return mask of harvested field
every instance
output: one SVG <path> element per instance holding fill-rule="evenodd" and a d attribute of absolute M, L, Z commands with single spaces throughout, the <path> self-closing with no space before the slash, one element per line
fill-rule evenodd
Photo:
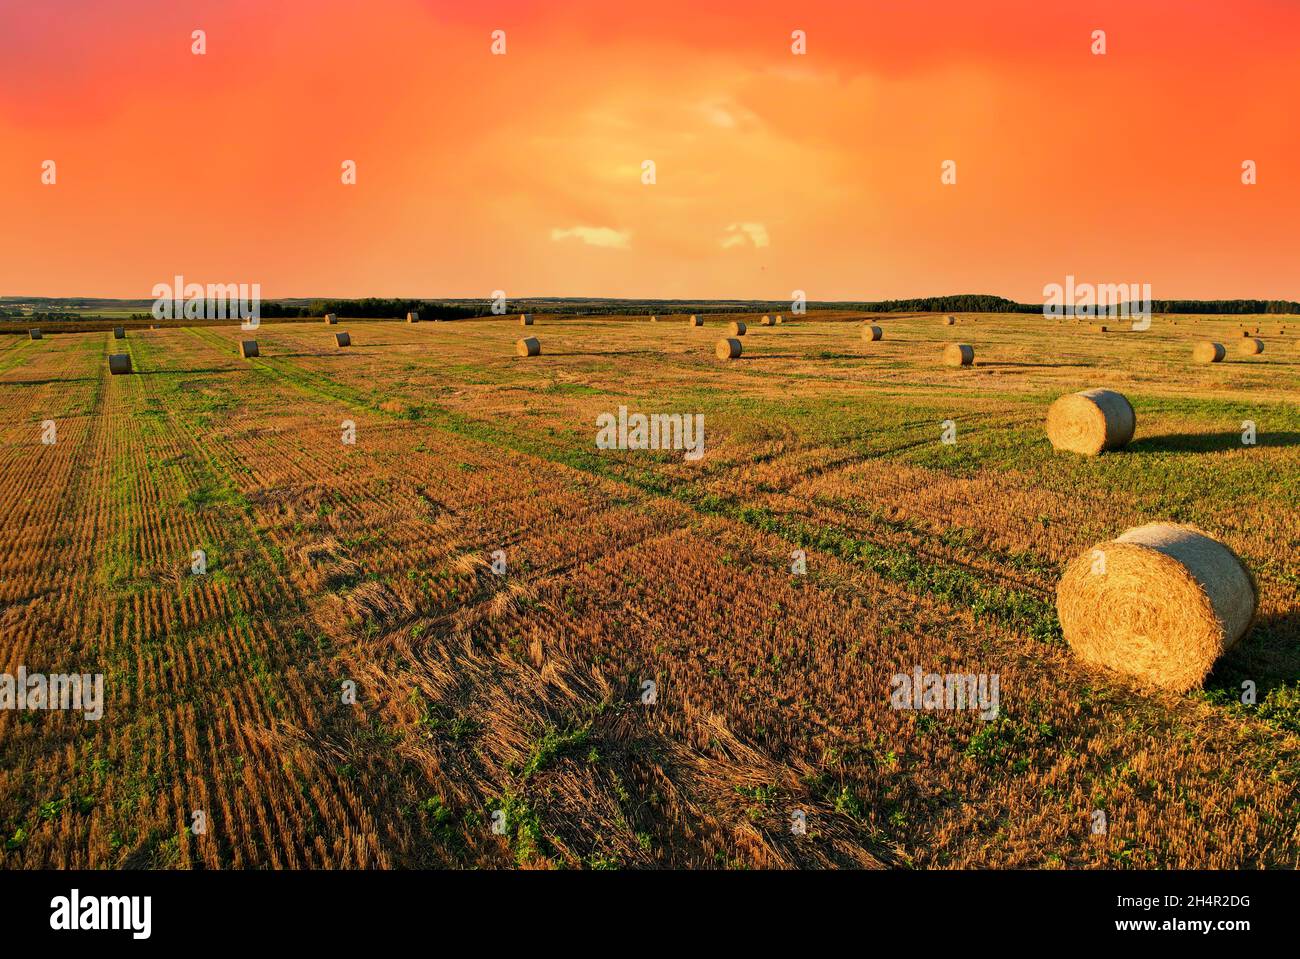
<path fill-rule="evenodd" d="M 779 325 L 756 314 L 709 314 L 708 327 L 750 323 L 740 359 L 719 363 L 712 340 L 681 320 L 651 325 L 641 316 L 545 316 L 546 351 L 518 360 L 519 315 L 444 323 L 348 321 L 357 343 L 342 351 L 320 323 L 262 323 L 244 359 L 239 326 L 162 328 L 116 341 L 103 331 L 0 337 L 0 462 L 11 505 L 0 528 L 0 652 L 3 668 L 103 674 L 103 717 L 0 709 L 0 864 L 7 868 L 778 867 L 1270 868 L 1300 866 L 1300 353 L 1264 332 L 1264 353 L 1189 365 L 1197 342 L 1233 343 L 1240 317 L 1157 316 L 1148 332 L 1096 335 L 1029 315 L 961 316 L 974 364 L 956 369 L 936 362 L 953 337 L 940 314 L 812 313 Z M 1085 551 L 1146 523 L 1191 524 L 1229 547 L 1252 574 L 1259 598 L 1254 623 L 1189 693 L 1155 689 L 1079 659 L 1064 641 L 1054 602 L 1062 571 Z M 1123 393 L 1140 424 L 1127 446 L 1093 458 L 1054 452 L 1043 425 L 1052 400 L 1093 386 Z M 676 449 L 596 448 L 596 418 L 620 411 L 703 416 L 703 456 L 693 461 Z M 997 675 L 1001 699 L 993 719 L 970 710 L 896 708 L 892 680 L 920 673 Z M 105 355 L 121 346 L 138 375 L 111 377 Z M 793 810 L 806 813 L 808 836 L 791 836 Z M 1107 834 L 1092 835 L 1092 811 L 1105 812 Z M 58 442 L 41 443 L 41 424 L 53 420 Z M 885 333 L 863 349 L 864 323 Z"/>

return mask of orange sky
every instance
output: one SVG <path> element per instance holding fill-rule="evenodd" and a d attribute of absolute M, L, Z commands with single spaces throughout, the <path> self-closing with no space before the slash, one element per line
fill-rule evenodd
<path fill-rule="evenodd" d="M 866 2 L 524 0 L 454 4 L 438 0 L 5 0 L 0 8 L 0 294 L 143 296 L 178 273 L 196 282 L 260 282 L 264 296 L 518 296 L 541 295 L 786 298 L 799 288 L 813 301 L 985 291 L 1040 302 L 1044 284 L 1062 281 L 1151 283 L 1153 297 L 1300 297 L 1299 3 L 1286 0 L 1071 2 L 877 0 Z M 506 30 L 507 55 L 490 55 L 491 30 Z M 1091 55 L 1092 30 L 1106 30 L 1108 55 Z M 790 53 L 793 29 L 807 31 L 807 56 Z M 358 185 L 340 183 L 341 162 L 357 161 Z M 190 53 L 192 30 L 207 31 L 207 55 Z M 1241 185 L 1241 162 L 1256 161 L 1258 185 Z M 941 163 L 957 161 L 957 185 L 940 184 Z M 41 184 L 41 163 L 57 162 L 57 184 Z M 656 162 L 657 184 L 641 184 L 641 162 Z"/>

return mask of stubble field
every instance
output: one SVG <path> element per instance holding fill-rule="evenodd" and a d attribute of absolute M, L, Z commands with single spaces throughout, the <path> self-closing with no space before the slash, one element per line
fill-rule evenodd
<path fill-rule="evenodd" d="M 539 317 L 527 332 L 514 322 L 262 324 L 259 359 L 239 358 L 237 326 L 0 338 L 0 468 L 6 507 L 0 530 L 0 669 L 104 673 L 106 706 L 98 722 L 75 713 L 0 711 L 0 865 L 5 868 L 714 867 L 1297 867 L 1300 859 L 1300 325 L 1291 317 L 1156 317 L 1149 332 L 1101 333 L 1039 317 L 883 315 L 884 340 L 861 341 L 861 315 L 815 313 L 766 329 L 751 315 L 741 360 L 719 361 L 712 351 L 731 316 L 689 329 L 683 317 Z M 1180 697 L 1081 666 L 1062 641 L 1052 599 L 1062 567 L 1095 543 L 1152 520 L 1195 524 L 1230 545 L 1251 568 L 1261 592 L 1258 622 L 1198 691 Z M 1048 404 L 1060 394 L 1097 385 L 1123 391 L 1137 411 L 1137 435 L 1126 451 L 1085 459 L 1052 451 L 1042 428 Z M 633 412 L 703 414 L 706 453 L 695 463 L 676 451 L 597 450 L 595 419 L 622 406 Z M 914 671 L 998 674 L 1000 715 L 891 709 L 890 676 Z M 1194 367 L 1190 347 L 1204 337 L 1229 347 L 1225 363 Z M 973 369 L 939 365 L 947 342 L 975 345 Z M 1238 355 L 1241 322 L 1261 329 L 1263 355 Z M 129 351 L 137 375 L 109 377 L 105 356 Z M 513 341 L 526 333 L 542 341 L 542 356 L 518 358 Z M 806 551 L 807 574 L 791 574 L 792 551 Z M 205 551 L 207 572 L 192 574 L 193 551 Z M 794 810 L 806 814 L 806 835 L 791 831 Z M 336 350 L 332 334 L 344 329 L 355 345 Z"/>

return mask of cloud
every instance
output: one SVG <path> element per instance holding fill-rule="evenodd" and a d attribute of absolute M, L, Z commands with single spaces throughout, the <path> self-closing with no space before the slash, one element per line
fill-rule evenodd
<path fill-rule="evenodd" d="M 619 231 L 606 227 L 575 226 L 568 229 L 554 228 L 550 231 L 552 241 L 559 242 L 568 239 L 577 239 L 588 245 L 599 247 L 615 249 L 625 249 L 629 248 L 630 233 L 626 231 Z"/>
<path fill-rule="evenodd" d="M 760 223 L 734 223 L 727 227 L 728 236 L 724 237 L 719 243 L 723 249 L 744 245 L 747 238 L 755 248 L 765 248 L 771 245 L 765 225 Z"/>

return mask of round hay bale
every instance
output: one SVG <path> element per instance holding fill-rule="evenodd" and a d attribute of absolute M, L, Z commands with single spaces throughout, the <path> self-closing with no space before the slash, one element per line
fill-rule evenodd
<path fill-rule="evenodd" d="M 516 344 L 516 350 L 519 356 L 524 357 L 539 356 L 541 351 L 540 342 L 537 338 L 531 337 L 519 339 Z"/>
<path fill-rule="evenodd" d="M 110 373 L 114 375 L 130 374 L 132 371 L 132 360 L 130 354 L 111 354 L 108 358 Z"/>
<path fill-rule="evenodd" d="M 30 329 L 29 332 L 29 336 L 31 340 L 41 340 L 43 337 L 43 332 L 39 329 Z"/>
<path fill-rule="evenodd" d="M 742 354 L 742 344 L 740 340 L 735 338 L 722 338 L 717 341 L 715 345 L 715 355 L 720 359 L 732 359 L 739 358 Z"/>
<path fill-rule="evenodd" d="M 1201 341 L 1194 346 L 1192 354 L 1194 362 L 1205 364 L 1221 362 L 1224 358 L 1226 353 L 1225 347 L 1219 343 L 1211 341 Z"/>
<path fill-rule="evenodd" d="M 729 331 L 732 336 L 744 336 L 747 331 L 747 326 L 745 322 L 741 321 L 733 321 L 729 327 Z"/>
<path fill-rule="evenodd" d="M 950 315 L 944 317 L 942 321 L 943 325 L 948 326 L 952 326 L 956 324 L 956 317 Z"/>
<path fill-rule="evenodd" d="M 113 330 L 113 335 L 115 339 L 125 339 L 125 331 L 124 327 L 115 327 Z"/>
<path fill-rule="evenodd" d="M 534 320 L 532 314 L 525 313 L 520 315 L 520 326 L 529 326 L 534 325 Z"/>
<path fill-rule="evenodd" d="M 339 332 L 334 334 L 337 348 L 347 347 L 351 346 L 350 334 L 347 332 Z"/>
<path fill-rule="evenodd" d="M 1090 332 L 1104 333 L 1108 332 L 1108 326 L 1101 324 L 1094 324 L 1090 325 Z"/>
<path fill-rule="evenodd" d="M 255 340 L 246 340 L 240 342 L 240 355 L 244 358 L 258 357 L 260 355 L 258 345 Z"/>
<path fill-rule="evenodd" d="M 1136 528 L 1081 555 L 1068 566 L 1057 588 L 1057 611 L 1066 641 L 1082 661 L 1124 673 L 1145 683 L 1181 693 L 1200 685 L 1218 658 L 1240 640 L 1254 619 L 1257 603 L 1256 589 L 1248 570 L 1231 549 L 1193 527 L 1156 523 Z"/>
<path fill-rule="evenodd" d="M 1241 338 L 1248 338 L 1251 334 L 1249 330 L 1243 327 L 1241 330 Z"/>
<path fill-rule="evenodd" d="M 776 324 L 771 315 L 764 315 L 760 322 L 762 326 L 772 326 Z"/>
<path fill-rule="evenodd" d="M 333 325 L 337 324 L 337 315 L 333 313 L 329 313 L 324 316 L 324 323 L 328 325 Z"/>
<path fill-rule="evenodd" d="M 1134 411 L 1126 397 L 1115 391 L 1103 389 L 1091 389 L 1059 397 L 1049 408 L 1045 427 L 1053 448 L 1088 455 L 1096 455 L 1104 451 L 1122 448 L 1132 439 L 1136 424 Z"/>
<path fill-rule="evenodd" d="M 883 331 L 881 327 L 876 325 L 863 325 L 861 335 L 863 339 L 869 341 L 878 341 L 882 339 L 883 335 Z"/>
<path fill-rule="evenodd" d="M 965 344 L 949 344 L 945 349 L 943 355 L 943 361 L 946 365 L 958 367 L 972 365 L 974 358 L 974 350 L 972 346 Z"/>
<path fill-rule="evenodd" d="M 1262 340 L 1253 337 L 1242 340 L 1239 346 L 1239 352 L 1244 355 L 1258 355 L 1264 352 L 1264 344 Z"/>
<path fill-rule="evenodd" d="M 688 320 L 688 325 L 694 327 L 702 327 L 704 323 L 702 316 L 696 315 L 691 315 Z"/>
<path fill-rule="evenodd" d="M 420 319 L 419 313 L 415 311 L 407 312 L 406 321 L 409 324 L 419 323 Z"/>
<path fill-rule="evenodd" d="M 774 322 L 778 325 L 783 324 L 784 320 L 783 319 L 783 315 L 777 314 L 774 318 Z"/>
<path fill-rule="evenodd" d="M 656 315 L 651 315 L 649 318 L 651 323 L 652 322 L 657 322 L 657 318 L 658 319 Z"/>

